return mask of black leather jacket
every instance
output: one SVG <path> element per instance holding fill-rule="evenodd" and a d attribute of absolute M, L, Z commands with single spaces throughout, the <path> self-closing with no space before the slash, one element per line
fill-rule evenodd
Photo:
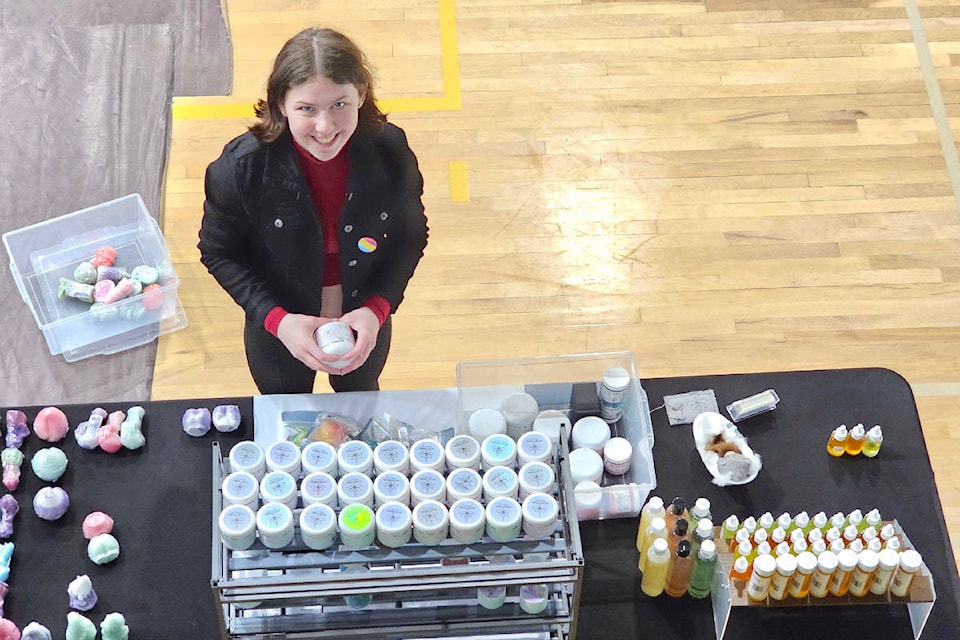
<path fill-rule="evenodd" d="M 227 143 L 221 156 L 207 168 L 205 183 L 206 198 L 198 245 L 203 263 L 220 284 L 245 311 L 247 319 L 261 327 L 268 312 L 278 305 L 290 312 L 320 316 L 324 258 L 324 243 L 316 209 L 298 162 L 289 131 L 272 143 L 261 143 L 249 132 Z M 423 180 L 402 129 L 387 123 L 382 132 L 372 137 L 355 133 L 349 144 L 350 164 L 347 195 L 338 226 L 344 313 L 357 308 L 373 295 L 385 297 L 395 312 L 426 246 L 428 231 L 422 203 Z"/>

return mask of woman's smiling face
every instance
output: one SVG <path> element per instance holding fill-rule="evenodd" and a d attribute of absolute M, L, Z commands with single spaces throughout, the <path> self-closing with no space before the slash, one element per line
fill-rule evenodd
<path fill-rule="evenodd" d="M 280 106 L 281 112 L 287 119 L 289 128 L 295 141 L 317 159 L 323 161 L 331 160 L 342 150 L 357 129 L 359 110 L 365 98 L 352 84 L 337 84 L 324 76 L 317 76 L 308 81 L 290 88 Z"/>

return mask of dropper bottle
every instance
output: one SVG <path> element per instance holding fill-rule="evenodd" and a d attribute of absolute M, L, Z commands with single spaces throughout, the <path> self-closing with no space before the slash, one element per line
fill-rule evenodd
<path fill-rule="evenodd" d="M 847 454 L 855 456 L 860 454 L 864 443 L 865 435 L 865 427 L 861 424 L 857 424 L 850 432 L 845 445 L 845 450 Z"/>
<path fill-rule="evenodd" d="M 879 452 L 883 439 L 882 429 L 879 424 L 868 430 L 862 449 L 862 454 L 867 457 L 875 457 Z"/>
<path fill-rule="evenodd" d="M 847 430 L 845 425 L 841 425 L 832 431 L 827 444 L 827 451 L 831 456 L 838 457 L 842 456 L 845 452 L 846 444 L 846 440 L 848 435 Z"/>

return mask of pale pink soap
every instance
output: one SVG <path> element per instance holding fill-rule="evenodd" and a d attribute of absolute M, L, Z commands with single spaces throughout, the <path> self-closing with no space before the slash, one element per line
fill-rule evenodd
<path fill-rule="evenodd" d="M 99 535 L 113 532 L 114 521 L 107 513 L 96 511 L 86 515 L 82 524 L 82 528 L 84 537 L 89 540 Z"/>
<path fill-rule="evenodd" d="M 58 407 L 46 407 L 38 412 L 33 424 L 34 432 L 40 439 L 50 442 L 58 442 L 64 438 L 69 428 L 67 417 Z"/>

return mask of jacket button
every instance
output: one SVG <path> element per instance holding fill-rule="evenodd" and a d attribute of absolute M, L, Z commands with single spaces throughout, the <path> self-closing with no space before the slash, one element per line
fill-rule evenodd
<path fill-rule="evenodd" d="M 279 229 L 283 227 L 283 223 L 282 219 L 278 218 L 274 220 L 274 226 Z"/>
<path fill-rule="evenodd" d="M 349 267 L 353 267 L 357 265 L 357 260 L 355 259 L 353 259 L 349 261 L 348 264 Z"/>
<path fill-rule="evenodd" d="M 359 291 L 357 290 L 353 290 L 351 293 L 351 297 L 355 299 L 358 295 Z"/>
<path fill-rule="evenodd" d="M 353 225 L 349 225 L 349 224 L 344 226 L 344 230 L 347 234 L 348 233 L 352 232 L 353 228 Z"/>
<path fill-rule="evenodd" d="M 385 221 L 388 219 L 389 215 L 386 211 L 382 211 L 379 216 L 381 221 Z"/>
<path fill-rule="evenodd" d="M 352 200 L 354 194 L 352 193 L 354 192 L 348 192 L 346 195 L 346 197 L 348 201 Z"/>

